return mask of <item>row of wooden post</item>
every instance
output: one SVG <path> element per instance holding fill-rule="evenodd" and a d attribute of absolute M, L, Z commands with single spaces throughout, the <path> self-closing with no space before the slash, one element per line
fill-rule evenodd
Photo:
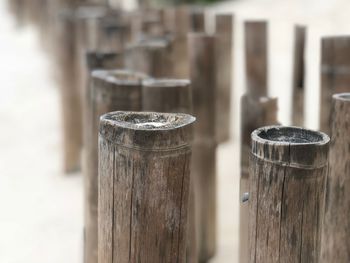
<path fill-rule="evenodd" d="M 83 144 L 83 165 L 85 189 L 85 262 L 173 262 L 205 262 L 216 253 L 216 144 L 229 140 L 232 45 L 233 20 L 231 15 L 218 15 L 216 19 L 216 32 L 214 36 L 206 34 L 203 10 L 190 11 L 182 7 L 163 11 L 143 10 L 130 18 L 122 12 L 99 5 L 70 5 L 60 13 L 57 29 L 60 42 L 58 60 L 62 74 L 62 97 L 64 116 L 66 170 L 71 171 L 79 168 L 80 149 Z M 331 144 L 326 134 L 301 128 L 277 126 L 258 127 L 277 124 L 277 99 L 268 97 L 268 30 L 266 21 L 245 22 L 247 93 L 241 98 L 241 194 L 248 203 L 242 203 L 240 213 L 240 262 L 349 262 L 348 214 L 347 177 L 350 173 L 349 157 L 350 93 L 333 94 L 350 91 L 348 81 L 350 37 L 335 37 L 322 39 L 321 92 L 321 110 L 320 127 L 322 131 L 331 131 Z M 293 80 L 293 124 L 303 125 L 303 105 L 305 84 L 304 63 L 306 27 L 296 26 L 295 33 Z"/>

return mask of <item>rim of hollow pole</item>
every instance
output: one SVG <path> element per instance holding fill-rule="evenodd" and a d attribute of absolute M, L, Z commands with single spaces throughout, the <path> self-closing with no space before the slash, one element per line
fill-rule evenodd
<path fill-rule="evenodd" d="M 322 132 L 304 128 L 295 126 L 287 126 L 273 125 L 259 128 L 252 132 L 251 137 L 252 141 L 263 144 L 269 144 L 285 146 L 302 145 L 320 145 L 318 146 L 326 145 L 330 140 L 329 136 Z"/>
<path fill-rule="evenodd" d="M 335 100 L 347 101 L 350 102 L 350 92 L 346 92 L 348 93 L 341 93 L 335 94 L 331 97 Z"/>
<path fill-rule="evenodd" d="M 153 87 L 157 88 L 158 87 L 163 87 L 165 88 L 170 87 L 168 88 L 175 87 L 186 87 L 190 85 L 191 83 L 191 81 L 187 79 L 180 79 L 162 78 L 151 78 L 143 80 L 142 85 L 145 87 Z"/>
<path fill-rule="evenodd" d="M 135 86 L 141 86 L 143 81 L 149 77 L 145 74 L 140 72 L 129 70 L 124 69 L 108 70 L 104 70 L 98 69 L 92 71 L 91 75 L 94 79 L 95 78 L 101 79 L 109 83 L 118 84 L 116 85 Z"/>
<path fill-rule="evenodd" d="M 119 111 L 116 111 L 105 114 L 101 116 L 101 121 L 113 126 L 125 128 L 133 130 L 156 131 L 163 131 L 177 129 L 193 123 L 195 122 L 196 118 L 191 115 L 183 113 L 170 113 L 148 112 Z"/>

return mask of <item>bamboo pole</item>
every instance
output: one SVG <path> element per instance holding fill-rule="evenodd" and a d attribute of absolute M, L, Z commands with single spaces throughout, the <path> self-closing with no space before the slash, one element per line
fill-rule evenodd
<path fill-rule="evenodd" d="M 330 157 L 330 171 L 327 180 L 327 189 L 322 241 L 322 256 L 320 262 L 324 263 L 329 262 L 337 262 L 341 263 L 350 262 L 350 227 L 349 216 L 350 198 L 349 194 L 350 188 L 350 136 L 350 93 L 342 93 L 333 95 L 331 130 Z"/>
<path fill-rule="evenodd" d="M 86 132 L 84 146 L 85 144 L 84 168 L 85 196 L 85 263 L 96 263 L 98 258 L 97 252 L 98 246 L 98 225 L 97 221 L 98 205 L 98 134 L 99 120 L 100 116 L 108 112 L 118 110 L 126 110 L 137 111 L 141 110 L 141 103 L 142 81 L 145 77 L 143 74 L 127 71 L 117 70 L 95 70 L 92 74 L 90 89 L 89 107 L 87 114 Z"/>
<path fill-rule="evenodd" d="M 249 215 L 249 245 L 250 257 L 248 262 L 270 263 L 275 262 L 304 262 L 315 263 L 319 261 L 321 242 L 321 229 L 324 206 L 325 181 L 328 171 L 328 157 L 329 137 L 323 133 L 295 127 L 271 126 L 255 130 L 252 134 L 252 150 L 250 168 Z"/>
<path fill-rule="evenodd" d="M 99 141 L 99 174 L 100 178 L 99 191 L 99 263 L 111 263 L 116 259 L 120 262 L 135 262 L 139 261 L 159 263 L 164 262 L 185 262 L 187 217 L 189 188 L 192 124 L 196 118 L 186 114 L 138 112 L 115 112 L 104 115 L 101 119 Z"/>
<path fill-rule="evenodd" d="M 194 114 L 197 118 L 197 122 L 194 128 L 194 136 L 192 170 L 195 194 L 195 209 L 197 241 L 198 241 L 199 261 L 206 261 L 215 254 L 216 246 L 216 153 L 215 124 L 215 61 L 215 37 L 200 33 L 193 33 L 188 35 L 189 49 L 190 73 L 193 92 L 193 100 Z"/>
<path fill-rule="evenodd" d="M 249 158 L 251 150 L 251 133 L 256 129 L 263 126 L 278 124 L 277 117 L 278 107 L 277 98 L 261 97 L 258 99 L 253 98 L 246 94 L 241 97 L 241 151 L 241 159 L 240 196 L 249 191 Z M 248 262 L 249 255 L 248 230 L 248 224 L 249 214 L 248 205 L 243 202 L 240 206 L 240 231 L 239 254 L 239 263 L 244 263 Z"/>
<path fill-rule="evenodd" d="M 256 97 L 267 96 L 268 84 L 268 37 L 267 26 L 268 26 L 266 21 L 245 21 L 245 50 L 246 72 L 247 92 L 252 96 Z"/>
<path fill-rule="evenodd" d="M 349 86 L 350 78 L 350 36 L 339 36 L 335 37 L 328 37 L 322 38 L 321 49 L 322 49 L 321 62 L 321 90 L 320 113 L 320 130 L 329 134 L 330 132 L 330 123 L 331 101 L 332 95 L 336 93 L 350 92 L 350 84 Z"/>
<path fill-rule="evenodd" d="M 220 14 L 216 16 L 216 31 L 215 33 L 217 42 L 216 45 L 216 54 L 217 58 L 216 69 L 216 87 L 217 91 L 216 102 L 216 134 L 218 143 L 223 143 L 228 141 L 230 137 L 231 113 L 230 115 L 231 107 L 232 69 L 232 59 L 233 43 L 232 39 L 233 35 L 233 15 L 228 15 Z"/>
<path fill-rule="evenodd" d="M 304 126 L 304 102 L 305 80 L 305 63 L 304 59 L 305 55 L 306 30 L 306 26 L 295 26 L 294 31 L 294 53 L 293 76 L 293 82 L 292 86 L 293 90 L 292 111 L 292 121 L 293 125 L 298 126 Z"/>

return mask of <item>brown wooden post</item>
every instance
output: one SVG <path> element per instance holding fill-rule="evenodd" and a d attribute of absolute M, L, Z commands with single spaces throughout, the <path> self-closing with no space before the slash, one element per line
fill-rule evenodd
<path fill-rule="evenodd" d="M 87 121 L 85 129 L 86 132 L 84 145 L 85 147 L 84 166 L 85 200 L 85 263 L 96 263 L 98 258 L 97 252 L 98 228 L 97 220 L 98 204 L 98 134 L 99 120 L 100 116 L 108 112 L 118 110 L 126 110 L 137 111 L 141 110 L 142 80 L 146 77 L 142 74 L 128 71 L 116 70 L 94 70 L 92 74 L 90 89 L 89 108 L 87 114 Z"/>
<path fill-rule="evenodd" d="M 199 9 L 200 10 L 192 10 L 190 17 L 191 21 L 191 30 L 192 32 L 203 33 L 206 31 L 205 28 L 205 14 L 203 10 Z"/>
<path fill-rule="evenodd" d="M 332 95 L 336 93 L 350 92 L 350 36 L 338 36 L 336 37 L 328 37 L 322 38 L 321 73 L 321 90 L 320 113 L 320 130 L 329 134 L 330 132 L 330 123 L 331 101 Z"/>
<path fill-rule="evenodd" d="M 183 113 L 192 114 L 192 92 L 189 80 L 179 79 L 148 79 L 143 82 L 142 105 L 144 111 L 164 112 L 177 113 Z M 190 187 L 188 224 L 187 247 L 187 252 L 186 263 L 198 263 L 198 256 L 196 234 L 195 212 L 194 187 L 192 178 L 191 177 Z"/>
<path fill-rule="evenodd" d="M 220 14 L 216 16 L 216 54 L 217 58 L 216 69 L 216 87 L 217 91 L 216 98 L 216 134 L 218 143 L 226 142 L 230 139 L 231 109 L 231 99 L 232 77 L 232 59 L 233 43 L 232 39 L 233 35 L 233 16 L 229 14 Z"/>
<path fill-rule="evenodd" d="M 322 256 L 320 262 L 324 263 L 329 262 L 337 262 L 341 263 L 350 262 L 350 226 L 349 217 L 350 197 L 349 193 L 350 189 L 350 180 L 349 182 L 350 173 L 350 93 L 333 94 L 333 99 L 331 125 L 331 132 L 330 155 L 329 159 L 330 165 L 330 171 L 327 180 L 327 187 L 325 211 L 325 215 L 323 227 L 322 245 L 321 254 Z"/>
<path fill-rule="evenodd" d="M 151 39 L 139 42 L 135 44 L 129 46 L 125 52 L 125 64 L 126 68 L 138 71 L 143 72 L 153 77 L 158 78 L 167 78 L 172 77 L 173 73 L 173 64 L 171 60 L 171 51 L 172 47 L 169 41 L 165 39 Z"/>
<path fill-rule="evenodd" d="M 277 117 L 278 107 L 277 102 L 277 98 L 261 97 L 257 99 L 244 94 L 241 99 L 241 150 L 241 155 L 240 159 L 241 165 L 240 190 L 240 196 L 249 191 L 249 158 L 251 150 L 251 133 L 256 129 L 263 126 L 278 124 Z M 242 203 L 240 206 L 240 224 L 239 261 L 240 263 L 244 263 L 248 262 L 249 255 L 248 230 L 249 209 L 247 203 Z"/>
<path fill-rule="evenodd" d="M 185 262 L 187 221 L 191 151 L 190 142 L 192 138 L 192 124 L 196 118 L 186 114 L 174 113 L 131 112 L 114 112 L 105 115 L 101 118 L 99 142 L 99 263 L 122 262 Z"/>
<path fill-rule="evenodd" d="M 215 74 L 215 37 L 200 33 L 192 33 L 188 35 L 189 49 L 190 73 L 192 83 L 194 115 L 196 116 L 197 120 L 194 130 L 194 136 L 192 170 L 195 193 L 195 202 L 197 234 L 199 257 L 199 262 L 206 261 L 215 254 L 216 246 L 216 153 L 215 124 Z"/>
<path fill-rule="evenodd" d="M 245 21 L 245 50 L 246 72 L 247 92 L 255 97 L 267 96 L 268 84 L 268 42 L 267 21 Z"/>
<path fill-rule="evenodd" d="M 319 262 L 321 244 L 322 220 L 324 209 L 325 180 L 328 172 L 328 157 L 329 137 L 323 133 L 296 127 L 276 126 L 270 126 L 257 129 L 252 134 L 252 150 L 250 164 L 249 218 L 249 244 L 250 258 L 248 262 L 270 263 L 275 262 L 303 262 L 314 263 Z"/>
<path fill-rule="evenodd" d="M 306 31 L 306 26 L 295 26 L 294 31 L 294 47 L 293 82 L 292 86 L 293 90 L 292 111 L 292 121 L 293 125 L 298 126 L 304 126 L 304 103 L 305 81 L 305 58 L 304 60 L 305 53 Z"/>

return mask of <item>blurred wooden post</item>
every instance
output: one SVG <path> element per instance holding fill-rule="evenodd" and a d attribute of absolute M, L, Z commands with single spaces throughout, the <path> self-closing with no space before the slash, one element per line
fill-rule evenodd
<path fill-rule="evenodd" d="M 190 17 L 191 21 L 191 30 L 192 32 L 203 33 L 206 31 L 205 28 L 205 14 L 203 10 L 199 9 L 200 10 L 192 10 Z"/>
<path fill-rule="evenodd" d="M 268 125 L 278 124 L 277 117 L 278 108 L 277 103 L 277 98 L 261 97 L 257 99 L 253 98 L 246 94 L 241 97 L 241 149 L 240 166 L 241 170 L 240 185 L 240 196 L 249 191 L 249 160 L 251 149 L 251 133 L 256 129 Z M 239 263 L 244 263 L 248 262 L 249 255 L 248 230 L 248 223 L 249 215 L 248 206 L 245 202 L 240 205 L 240 231 L 239 254 Z"/>
<path fill-rule="evenodd" d="M 322 38 L 321 47 L 322 51 L 321 58 L 321 90 L 320 113 L 320 130 L 329 134 L 330 132 L 330 123 L 331 101 L 332 95 L 336 93 L 350 92 L 350 36 L 339 36 L 337 37 L 328 37 Z"/>
<path fill-rule="evenodd" d="M 200 33 L 191 33 L 188 37 L 189 49 L 190 73 L 192 85 L 194 114 L 197 120 L 194 130 L 194 136 L 192 170 L 195 193 L 195 202 L 198 249 L 199 253 L 199 262 L 206 261 L 214 256 L 216 248 L 216 153 L 215 124 L 215 74 L 215 37 Z"/>
<path fill-rule="evenodd" d="M 217 59 L 216 68 L 216 87 L 217 91 L 216 98 L 216 130 L 217 142 L 220 143 L 226 142 L 230 139 L 231 109 L 231 99 L 232 77 L 232 60 L 233 44 L 232 40 L 233 34 L 233 16 L 220 14 L 216 16 L 216 55 Z"/>
<path fill-rule="evenodd" d="M 306 31 L 306 26 L 295 26 L 294 31 L 294 47 L 293 82 L 292 86 L 293 90 L 292 111 L 292 122 L 294 126 L 304 126 L 304 102 L 305 80 L 305 53 Z"/>
<path fill-rule="evenodd" d="M 142 82 L 145 76 L 134 72 L 115 70 L 96 70 L 92 72 L 92 76 L 89 95 L 90 95 L 87 112 L 87 120 L 85 128 L 86 135 L 84 136 L 85 140 L 84 145 L 85 147 L 84 156 L 85 206 L 85 263 L 96 263 L 98 258 L 97 252 L 98 228 L 97 218 L 98 208 L 98 134 L 99 120 L 100 116 L 108 112 L 117 110 L 136 111 L 141 110 L 141 104 Z"/>
<path fill-rule="evenodd" d="M 270 126 L 255 130 L 252 134 L 252 150 L 250 164 L 249 218 L 249 245 L 250 257 L 248 262 L 268 263 L 273 262 L 302 262 L 315 263 L 319 262 L 321 242 L 321 231 L 324 208 L 325 181 L 328 171 L 328 157 L 329 137 L 323 133 L 295 127 L 275 126 Z"/>
<path fill-rule="evenodd" d="M 171 60 L 171 49 L 172 47 L 170 43 L 167 39 L 153 39 L 149 40 L 145 40 L 129 46 L 125 52 L 125 64 L 126 68 L 137 71 L 145 73 L 153 77 L 158 78 L 166 78 L 173 77 L 173 64 Z"/>
<path fill-rule="evenodd" d="M 189 114 L 192 113 L 192 92 L 189 80 L 179 79 L 148 79 L 143 82 L 142 105 L 144 111 L 179 113 L 185 113 Z M 194 185 L 191 177 L 190 187 L 189 206 L 189 215 L 187 242 L 188 242 L 187 249 L 187 263 L 198 263 L 198 257 L 195 222 Z"/>
<path fill-rule="evenodd" d="M 321 254 L 322 256 L 320 262 L 324 263 L 329 262 L 350 262 L 350 224 L 349 220 L 350 194 L 350 180 L 349 182 L 350 173 L 350 93 L 333 94 L 333 99 L 331 123 L 331 131 L 330 156 L 329 160 L 330 164 L 330 172 L 327 181 L 327 189 L 325 211 L 325 217 L 323 227 L 322 245 Z"/>
<path fill-rule="evenodd" d="M 247 93 L 254 97 L 267 96 L 268 86 L 268 44 L 267 21 L 245 21 L 245 51 L 246 71 Z"/>
<path fill-rule="evenodd" d="M 120 262 L 185 262 L 187 221 L 190 169 L 192 126 L 195 118 L 187 114 L 173 113 L 127 112 L 115 112 L 104 115 L 101 119 L 99 141 L 99 178 L 99 263 L 111 263 L 115 258 Z"/>

